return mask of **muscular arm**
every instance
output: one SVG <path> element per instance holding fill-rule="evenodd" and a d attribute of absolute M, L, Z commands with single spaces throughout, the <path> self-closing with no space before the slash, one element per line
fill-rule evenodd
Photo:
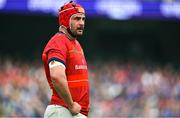
<path fill-rule="evenodd" d="M 73 101 L 70 91 L 68 87 L 68 84 L 65 73 L 65 68 L 62 66 L 55 66 L 57 67 L 50 68 L 50 73 L 52 82 L 55 89 L 59 96 L 64 100 L 68 107 L 71 113 L 74 115 L 79 113 L 81 109 L 81 107 L 78 103 L 74 102 Z"/>

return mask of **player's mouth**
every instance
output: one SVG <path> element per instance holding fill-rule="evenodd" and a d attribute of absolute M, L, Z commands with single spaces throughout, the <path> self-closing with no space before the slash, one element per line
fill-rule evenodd
<path fill-rule="evenodd" d="M 83 32 L 83 30 L 76 30 L 79 32 Z"/>
<path fill-rule="evenodd" d="M 79 32 L 83 32 L 84 28 L 77 28 L 78 33 Z"/>

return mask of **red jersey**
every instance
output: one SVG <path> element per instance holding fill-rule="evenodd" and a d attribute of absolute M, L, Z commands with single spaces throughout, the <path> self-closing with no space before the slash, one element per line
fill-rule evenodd
<path fill-rule="evenodd" d="M 64 64 L 66 68 L 66 75 L 70 92 L 72 96 L 73 101 L 74 101 L 80 104 L 82 108 L 80 112 L 85 115 L 87 116 L 89 109 L 89 87 L 88 74 L 87 65 L 82 48 L 77 40 L 72 40 L 68 39 L 66 35 L 62 33 L 56 33 L 51 39 L 46 46 L 43 52 L 42 58 L 43 58 L 44 65 L 48 82 L 52 91 L 52 95 L 50 104 L 55 104 L 67 107 L 67 106 L 63 100 L 57 93 L 55 89 L 52 84 L 51 77 L 50 79 L 49 67 L 48 65 L 50 61 L 55 60 L 60 62 Z"/>

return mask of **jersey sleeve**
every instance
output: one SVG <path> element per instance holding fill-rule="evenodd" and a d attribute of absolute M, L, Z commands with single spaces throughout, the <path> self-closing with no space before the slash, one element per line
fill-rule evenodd
<path fill-rule="evenodd" d="M 48 58 L 48 64 L 52 61 L 54 60 L 60 62 L 66 66 L 66 59 L 67 55 L 66 51 L 67 53 L 67 48 L 64 41 L 61 39 L 56 39 L 54 40 L 50 43 L 48 47 L 49 47 L 48 54 L 47 52 Z"/>

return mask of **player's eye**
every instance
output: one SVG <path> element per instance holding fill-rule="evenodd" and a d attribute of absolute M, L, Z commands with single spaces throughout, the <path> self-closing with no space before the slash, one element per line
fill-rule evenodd
<path fill-rule="evenodd" d="M 82 17 L 76 17 L 73 19 L 78 20 L 82 19 L 80 18 Z"/>
<path fill-rule="evenodd" d="M 82 20 L 85 21 L 85 19 L 87 18 L 83 17 Z"/>

